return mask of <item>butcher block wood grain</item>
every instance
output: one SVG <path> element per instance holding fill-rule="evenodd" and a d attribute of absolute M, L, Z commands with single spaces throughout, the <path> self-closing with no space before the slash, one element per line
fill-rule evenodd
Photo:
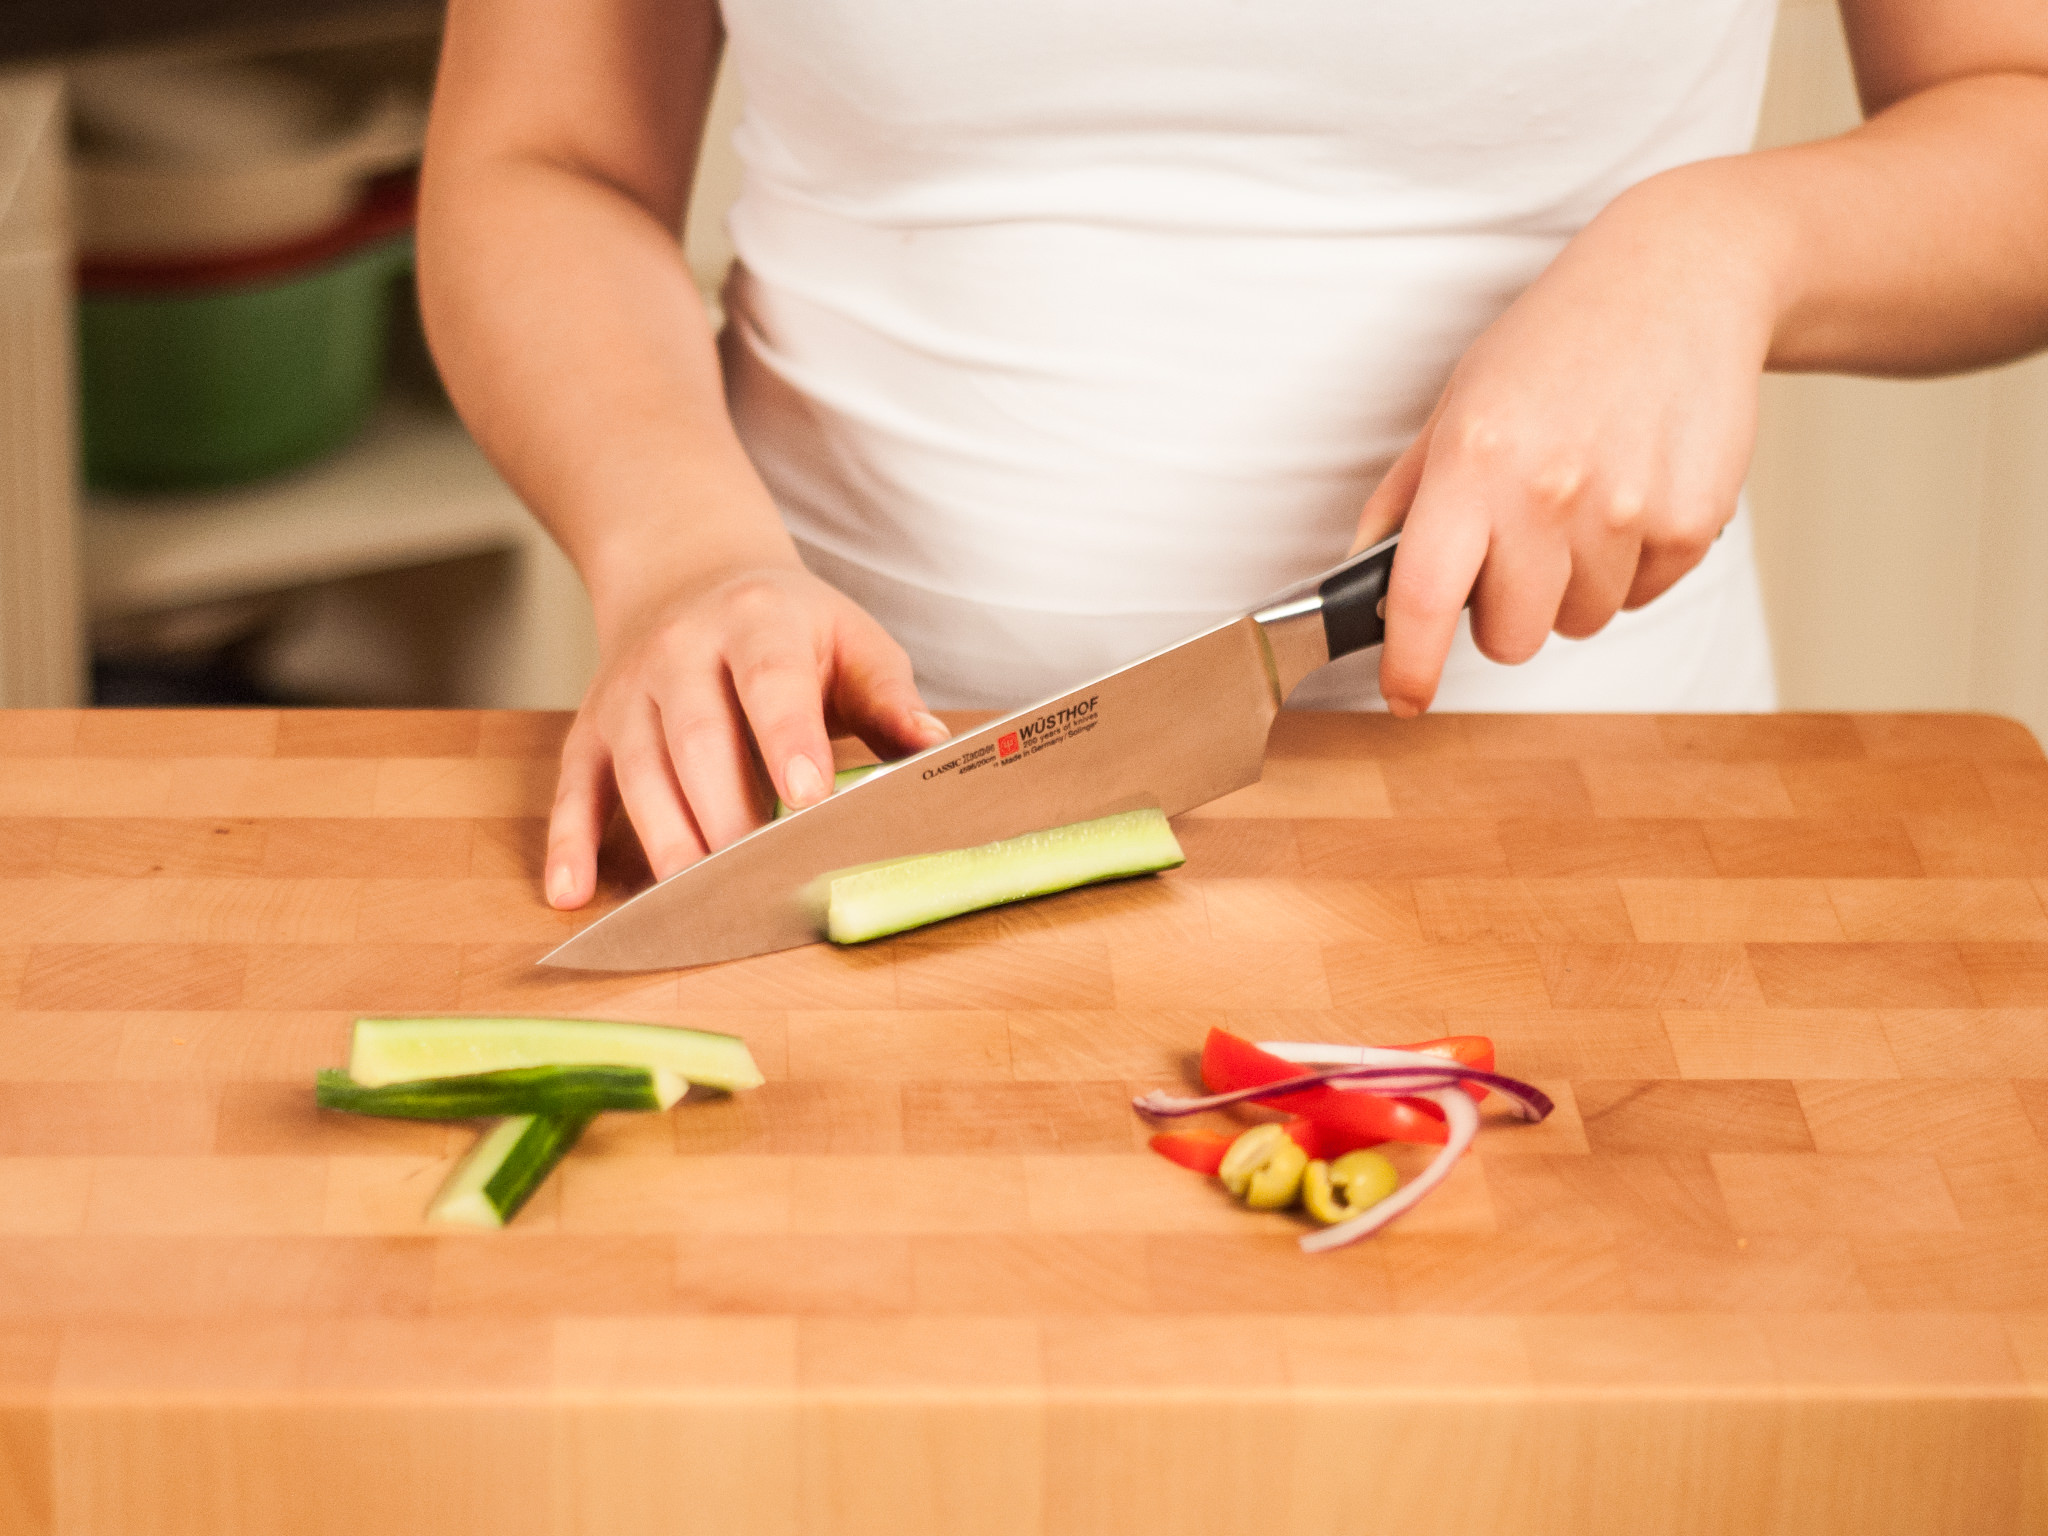
<path fill-rule="evenodd" d="M 531 962 L 586 921 L 540 902 L 538 864 L 562 717 L 512 714 L 0 713 L 0 1531 L 84 1536 L 270 1533 L 1174 1536 L 1235 1533 L 2011 1533 L 2048 1529 L 2048 766 L 2020 727 L 1980 717 L 1285 718 L 1262 783 L 1181 819 L 1183 870 L 981 915 L 856 951 L 809 948 L 696 971 L 613 976 L 541 971 Z M 1352 1250 L 1304 1257 L 1293 1217 L 1251 1213 L 1147 1151 L 1131 1094 L 1183 1083 L 1212 1024 L 1251 1035 L 1383 1043 L 1479 1031 L 1559 1105 L 1540 1128 L 1490 1118 L 1473 1157 L 1417 1212 Z M 685 1023 L 743 1034 L 770 1079 L 758 1092 L 603 1120 L 510 1230 L 492 1236 L 431 1233 L 420 1213 L 471 1131 L 321 1114 L 310 1093 L 359 1012 L 549 1012 Z M 645 877 L 619 849 L 601 906 Z"/>

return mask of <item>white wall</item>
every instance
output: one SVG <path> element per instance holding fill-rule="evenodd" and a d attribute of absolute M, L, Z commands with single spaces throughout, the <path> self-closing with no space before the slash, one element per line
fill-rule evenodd
<path fill-rule="evenodd" d="M 2037 359 L 1988 373 L 1926 383 L 1785 375 L 1769 379 L 1751 484 L 1784 705 L 1812 709 L 1984 709 L 2019 716 L 2039 735 L 2048 735 L 2048 459 L 2048 360 Z M 1760 142 L 1774 144 L 1818 138 L 1855 124 L 1857 108 L 1837 13 L 1828 0 L 1788 0 L 1781 20 Z"/>

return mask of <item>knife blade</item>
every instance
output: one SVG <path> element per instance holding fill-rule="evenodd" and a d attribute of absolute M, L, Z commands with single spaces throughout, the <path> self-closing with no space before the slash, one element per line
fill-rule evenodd
<path fill-rule="evenodd" d="M 1384 636 L 1384 598 L 1398 534 L 1248 613 L 894 764 L 813 806 L 763 826 L 632 898 L 543 957 L 540 964 L 579 969 L 640 970 L 703 965 L 815 942 L 821 937 L 828 875 L 864 864 L 960 848 L 1152 804 L 1171 816 L 1258 781 L 1271 725 L 1287 695 L 1307 674 L 1336 657 L 1380 643 Z"/>

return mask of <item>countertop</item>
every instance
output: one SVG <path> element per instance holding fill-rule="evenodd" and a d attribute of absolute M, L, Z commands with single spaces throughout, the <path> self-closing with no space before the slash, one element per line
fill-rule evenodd
<path fill-rule="evenodd" d="M 546 909 L 536 879 L 561 715 L 472 713 L 0 712 L 0 1530 L 38 1532 L 950 1533 L 1535 1532 L 2020 1532 L 2048 1521 L 2048 761 L 2018 725 L 1972 716 L 1282 718 L 1263 783 L 1178 821 L 1188 865 L 843 952 L 822 945 L 698 971 L 612 976 L 536 971 L 532 960 L 589 917 Z M 1303 1256 L 1294 1218 L 1252 1212 L 1146 1151 L 1132 1092 L 1183 1084 L 1210 1025 L 1255 1036 L 1385 1043 L 1474 1031 L 1559 1104 L 1539 1128 L 1494 1115 L 1452 1182 L 1388 1232 L 1335 1255 Z M 694 1024 L 744 1035 L 770 1080 L 757 1092 L 602 1120 L 514 1227 L 492 1236 L 430 1234 L 420 1211 L 471 1131 L 318 1113 L 312 1074 L 342 1060 L 358 1012 L 558 1012 Z"/>

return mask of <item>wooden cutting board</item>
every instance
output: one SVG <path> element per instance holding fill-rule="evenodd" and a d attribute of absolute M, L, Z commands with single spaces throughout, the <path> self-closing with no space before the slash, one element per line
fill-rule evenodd
<path fill-rule="evenodd" d="M 1262 784 L 1182 820 L 1183 871 L 1007 910 L 850 953 L 819 946 L 691 973 L 603 976 L 535 971 L 531 961 L 581 922 L 540 903 L 536 872 L 562 717 L 510 714 L 9 713 L 0 732 L 0 1531 L 81 1533 L 1016 1533 L 1469 1532 L 2000 1533 L 2048 1527 L 2048 762 L 2019 726 L 1978 716 L 1286 718 Z M 1251 1213 L 1147 1151 L 1131 1093 L 1181 1083 L 1210 1025 L 1254 1036 L 1388 1043 L 1478 1031 L 1559 1103 L 1541 1128 L 1491 1121 L 1453 1181 L 1393 1230 L 1346 1252 L 1304 1257 L 1292 1218 Z M 514 1228 L 496 1236 L 432 1236 L 419 1215 L 468 1131 L 321 1115 L 309 1090 L 359 1012 L 565 1012 L 689 1023 L 744 1034 L 771 1081 L 754 1094 L 602 1122 Z"/>

